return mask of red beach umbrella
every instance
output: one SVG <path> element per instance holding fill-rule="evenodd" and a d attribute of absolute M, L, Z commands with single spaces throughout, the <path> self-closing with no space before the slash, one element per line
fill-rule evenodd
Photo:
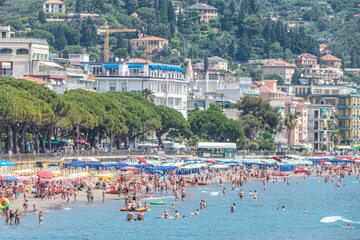
<path fill-rule="evenodd" d="M 321 160 L 317 162 L 321 163 L 326 163 L 328 161 L 323 160 Z"/>
<path fill-rule="evenodd" d="M 126 167 L 119 169 L 122 171 L 130 171 L 137 170 L 137 168 L 133 167 Z"/>
<path fill-rule="evenodd" d="M 283 162 L 282 161 L 279 157 L 275 156 L 274 155 L 273 159 L 279 162 Z"/>
<path fill-rule="evenodd" d="M 148 164 L 145 159 L 141 157 L 137 157 L 138 160 L 147 165 L 148 165 Z"/>
<path fill-rule="evenodd" d="M 327 156 L 323 154 L 320 154 L 316 155 L 311 156 L 313 157 L 327 157 Z"/>
<path fill-rule="evenodd" d="M 6 179 L 4 177 L 0 176 L 0 181 L 6 181 Z"/>
<path fill-rule="evenodd" d="M 41 170 L 37 172 L 37 176 L 44 179 L 49 179 L 54 178 L 54 174 L 52 172 L 43 170 Z"/>
<path fill-rule="evenodd" d="M 210 163 L 217 164 L 218 162 L 214 160 L 206 160 L 206 163 Z"/>
<path fill-rule="evenodd" d="M 349 156 L 338 156 L 334 158 L 337 159 L 345 159 L 353 161 L 353 159 Z"/>

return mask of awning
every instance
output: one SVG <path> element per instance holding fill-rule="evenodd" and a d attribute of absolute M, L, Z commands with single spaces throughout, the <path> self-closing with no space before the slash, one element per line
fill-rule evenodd
<path fill-rule="evenodd" d="M 231 105 L 229 103 L 223 102 L 221 101 L 216 102 L 224 105 Z"/>
<path fill-rule="evenodd" d="M 46 62 L 40 61 L 39 64 L 45 66 L 57 68 L 61 68 L 62 70 L 63 67 L 53 62 Z"/>
<path fill-rule="evenodd" d="M 104 68 L 119 68 L 119 64 L 104 64 Z"/>
<path fill-rule="evenodd" d="M 321 133 L 325 138 L 326 136 L 325 132 L 321 131 Z"/>
<path fill-rule="evenodd" d="M 327 111 L 325 108 L 321 108 L 321 109 L 323 112 L 324 115 L 325 113 L 326 115 Z"/>
<path fill-rule="evenodd" d="M 133 65 L 128 65 L 128 68 L 137 69 L 143 68 L 143 65 L 137 65 L 131 64 Z"/>
<path fill-rule="evenodd" d="M 69 75 L 70 77 L 75 78 L 84 78 L 84 76 L 80 75 Z"/>

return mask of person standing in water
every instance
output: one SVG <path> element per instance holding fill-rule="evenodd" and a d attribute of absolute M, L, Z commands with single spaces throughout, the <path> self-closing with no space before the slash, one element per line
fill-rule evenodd
<path fill-rule="evenodd" d="M 233 203 L 233 205 L 231 207 L 231 212 L 234 213 L 236 208 L 235 207 L 235 203 Z"/>
<path fill-rule="evenodd" d="M 42 226 L 43 218 L 43 211 L 41 210 L 37 213 L 39 213 L 39 225 Z"/>
<path fill-rule="evenodd" d="M 223 189 L 223 193 L 225 196 L 226 192 L 226 189 L 224 187 Z"/>

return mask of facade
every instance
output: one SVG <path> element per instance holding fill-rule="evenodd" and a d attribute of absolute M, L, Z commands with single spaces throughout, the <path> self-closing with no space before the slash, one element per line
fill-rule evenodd
<path fill-rule="evenodd" d="M 137 50 L 139 47 L 144 46 L 148 49 L 156 48 L 156 51 L 160 51 L 165 45 L 168 45 L 168 40 L 163 38 L 157 37 L 142 37 L 144 38 L 131 39 L 130 41 L 132 48 L 132 49 Z"/>
<path fill-rule="evenodd" d="M 280 76 L 284 81 L 286 84 L 290 84 L 294 73 L 296 68 L 296 65 L 285 62 L 286 61 L 278 60 L 280 61 L 276 61 L 263 65 L 263 70 L 264 74 L 276 74 Z"/>
<path fill-rule="evenodd" d="M 295 94 L 300 97 L 305 97 L 310 99 L 313 104 L 325 104 L 333 106 L 335 109 L 335 118 L 336 122 L 335 127 L 341 131 L 342 135 L 342 141 L 343 143 L 352 145 L 357 144 L 360 140 L 360 89 L 355 87 L 346 85 L 324 84 L 313 84 L 309 85 L 292 85 L 294 86 L 282 85 L 279 88 L 289 93 Z"/>
<path fill-rule="evenodd" d="M 327 48 L 328 46 L 325 44 L 319 44 L 319 50 L 321 54 L 326 53 L 330 52 L 327 50 Z"/>
<path fill-rule="evenodd" d="M 342 60 L 330 54 L 328 54 L 320 58 L 323 60 L 323 64 L 328 67 L 339 69 L 341 69 L 341 64 Z"/>
<path fill-rule="evenodd" d="M 215 57 L 209 57 L 208 60 L 208 72 L 211 73 L 215 73 L 219 71 L 228 71 L 228 61 L 225 59 L 221 58 L 217 56 L 213 56 Z M 193 71 L 196 72 L 203 72 L 205 71 L 204 66 L 204 61 L 201 62 L 193 65 Z"/>
<path fill-rule="evenodd" d="M 342 75 L 343 77 L 343 71 L 340 69 L 331 67 L 323 68 L 318 67 L 316 68 L 308 68 L 304 69 L 305 73 L 304 79 L 309 80 L 306 82 L 310 82 L 314 84 L 338 84 L 341 80 Z"/>
<path fill-rule="evenodd" d="M 5 38 L 9 38 L 13 37 L 13 36 L 15 33 L 11 31 L 11 26 L 0 26 L 0 38 L 4 39 Z"/>
<path fill-rule="evenodd" d="M 308 118 L 308 106 L 310 105 L 310 101 L 305 99 L 296 97 L 292 94 L 283 91 L 277 88 L 277 80 L 262 80 L 261 83 L 256 83 L 257 87 L 255 90 L 258 91 L 259 97 L 269 102 L 271 106 L 279 108 L 279 111 L 284 119 L 287 114 L 291 113 L 297 116 L 298 123 L 296 127 L 291 130 L 290 137 L 290 145 L 294 146 L 299 145 L 307 146 L 308 142 L 307 143 L 308 134 L 307 130 Z M 285 130 L 275 136 L 275 142 L 282 144 L 287 144 L 289 136 L 287 130 Z"/>
<path fill-rule="evenodd" d="M 112 91 L 119 91 L 140 92 L 146 89 L 151 90 L 154 94 L 154 103 L 158 105 L 164 105 L 172 108 L 182 113 L 184 117 L 187 117 L 187 88 L 188 82 L 185 78 L 184 69 L 178 66 L 153 63 L 125 63 L 121 62 L 109 63 L 103 63 L 90 62 L 86 63 L 83 63 L 84 68 L 87 73 L 95 76 L 96 81 L 95 88 L 96 91 L 102 93 Z"/>
<path fill-rule="evenodd" d="M 218 14 L 218 9 L 207 4 L 200 2 L 201 3 L 197 3 L 189 7 L 188 6 L 188 11 L 193 10 L 198 11 L 200 14 L 200 20 L 203 21 L 208 22 L 212 19 L 213 19 L 217 18 Z"/>
<path fill-rule="evenodd" d="M 197 153 L 198 157 L 210 157 L 231 158 L 235 158 L 237 155 L 237 148 L 236 143 L 232 143 L 212 142 L 199 142 L 197 149 Z"/>
<path fill-rule="evenodd" d="M 45 62 L 49 60 L 49 46 L 46 40 L 29 38 L 7 38 L 3 39 L 0 39 L 0 61 L 1 65 L 0 72 L 0 76 L 5 77 L 11 77 L 20 78 L 25 75 L 29 75 L 33 74 L 33 67 L 36 61 L 41 61 Z"/>
<path fill-rule="evenodd" d="M 59 0 L 49 0 L 43 3 L 43 9 L 45 13 L 65 12 L 65 3 Z"/>
<path fill-rule="evenodd" d="M 332 147 L 332 142 L 331 135 L 335 128 L 335 107 L 329 104 L 321 104 L 313 103 L 308 106 L 308 134 L 309 138 L 308 141 L 313 144 L 314 151 L 321 151 L 324 145 L 330 148 Z"/>
<path fill-rule="evenodd" d="M 317 57 L 314 55 L 306 53 L 302 53 L 304 54 L 301 54 L 296 57 L 294 62 L 297 67 L 302 67 L 307 68 L 316 67 L 317 63 Z"/>

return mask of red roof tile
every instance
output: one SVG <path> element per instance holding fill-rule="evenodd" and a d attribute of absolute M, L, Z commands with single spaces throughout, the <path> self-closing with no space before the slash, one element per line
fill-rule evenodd
<path fill-rule="evenodd" d="M 330 54 L 328 54 L 320 58 L 326 61 L 342 61 L 342 60 Z"/>
<path fill-rule="evenodd" d="M 280 60 L 272 62 L 271 62 L 264 65 L 264 67 L 277 67 L 275 66 L 283 67 L 287 66 L 288 67 L 297 67 L 293 64 L 291 64 L 287 62 Z"/>
<path fill-rule="evenodd" d="M 34 77 L 29 76 L 25 76 L 21 78 L 21 79 L 29 81 L 34 82 L 41 85 L 54 85 L 54 84 L 46 82 L 46 81 L 41 80 Z"/>
<path fill-rule="evenodd" d="M 163 38 L 157 37 L 142 37 L 144 38 L 131 39 L 131 41 L 139 41 L 148 40 L 152 41 L 150 40 L 163 41 L 168 41 L 168 40 Z"/>

